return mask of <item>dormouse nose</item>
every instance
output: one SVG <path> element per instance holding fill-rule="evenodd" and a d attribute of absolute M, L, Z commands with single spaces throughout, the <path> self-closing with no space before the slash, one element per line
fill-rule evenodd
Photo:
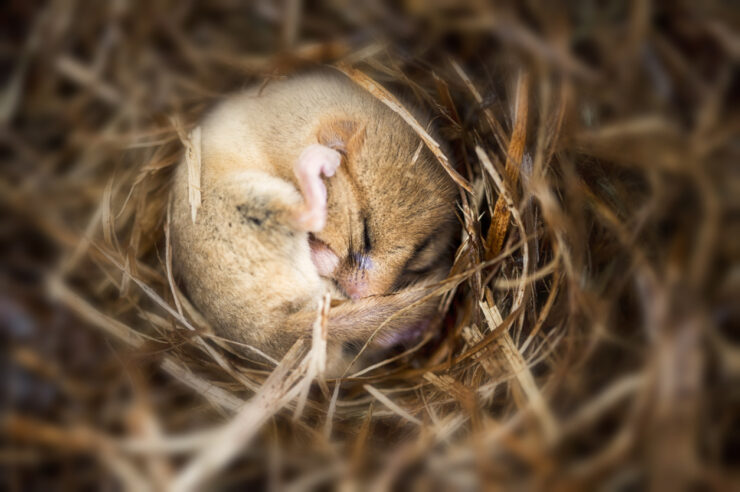
<path fill-rule="evenodd" d="M 336 280 L 346 295 L 352 299 L 358 299 L 372 294 L 372 276 L 373 264 L 372 260 L 368 255 L 357 253 L 353 253 L 344 263 L 337 273 Z"/>
<path fill-rule="evenodd" d="M 347 295 L 350 299 L 355 300 L 359 299 L 368 295 L 368 285 L 367 281 L 363 280 L 351 280 L 342 282 L 340 279 L 340 284 Z"/>

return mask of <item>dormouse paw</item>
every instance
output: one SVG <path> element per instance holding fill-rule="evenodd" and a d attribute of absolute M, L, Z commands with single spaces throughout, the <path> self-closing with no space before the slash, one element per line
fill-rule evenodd
<path fill-rule="evenodd" d="M 327 193 L 325 185 L 322 179 L 322 175 L 329 177 L 334 175 L 341 162 L 341 154 L 337 151 L 320 144 L 312 144 L 304 149 L 294 166 L 294 170 L 304 201 L 303 206 L 296 213 L 296 223 L 299 228 L 309 232 L 317 232 L 323 229 L 325 225 L 327 212 Z"/>

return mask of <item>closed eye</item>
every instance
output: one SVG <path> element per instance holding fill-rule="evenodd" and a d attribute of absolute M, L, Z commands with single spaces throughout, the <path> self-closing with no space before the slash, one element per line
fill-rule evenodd
<path fill-rule="evenodd" d="M 372 249 L 372 245 L 368 223 L 367 217 L 363 217 L 363 248 L 365 253 L 369 253 Z"/>

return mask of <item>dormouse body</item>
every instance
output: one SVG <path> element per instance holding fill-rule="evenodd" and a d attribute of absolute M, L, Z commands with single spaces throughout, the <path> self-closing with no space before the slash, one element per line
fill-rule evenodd
<path fill-rule="evenodd" d="M 372 334 L 374 347 L 388 346 L 435 314 L 436 301 L 425 288 L 443 279 L 449 270 L 451 241 L 456 230 L 454 184 L 411 128 L 396 114 L 339 72 L 322 71 L 271 83 L 224 99 L 201 121 L 201 206 L 193 223 L 188 198 L 188 170 L 184 161 L 176 169 L 171 196 L 171 233 L 176 274 L 192 302 L 223 337 L 254 346 L 278 358 L 300 337 L 310 336 L 320 300 L 328 291 L 335 300 L 329 314 L 328 335 L 331 363 L 336 371 L 342 366 L 341 347 L 362 345 Z M 378 333 L 375 329 L 392 316 Z"/>

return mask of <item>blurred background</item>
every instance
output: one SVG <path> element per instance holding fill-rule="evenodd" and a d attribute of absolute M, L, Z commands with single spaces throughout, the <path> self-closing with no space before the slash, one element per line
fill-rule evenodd
<path fill-rule="evenodd" d="M 343 1 L 6 0 L 0 7 L 0 482 L 2 490 L 112 489 L 469 490 L 740 490 L 740 5 L 733 0 L 683 1 Z M 347 380 L 314 384 L 297 356 L 274 368 L 237 356 L 208 336 L 204 320 L 180 305 L 168 279 L 165 210 L 169 177 L 182 152 L 183 137 L 210 105 L 229 93 L 328 63 L 368 78 L 434 116 L 435 136 L 474 192 L 461 192 L 459 214 L 463 231 L 445 300 L 444 332 L 380 368 Z M 515 207 L 507 209 L 502 191 L 508 189 Z M 255 407 L 255 393 L 266 398 L 266 407 Z"/>

